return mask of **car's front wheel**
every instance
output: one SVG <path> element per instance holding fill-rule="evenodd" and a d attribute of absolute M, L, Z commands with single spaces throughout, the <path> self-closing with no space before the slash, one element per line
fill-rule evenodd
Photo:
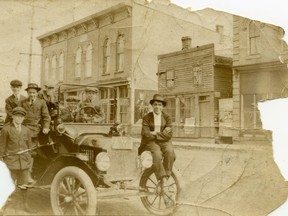
<path fill-rule="evenodd" d="M 60 170 L 55 176 L 52 182 L 51 188 L 50 195 L 51 204 L 54 215 L 96 215 L 96 208 L 97 204 L 96 193 L 94 186 L 90 178 L 85 171 L 77 167 L 73 166 L 69 166 Z"/>
<path fill-rule="evenodd" d="M 171 214 L 176 206 L 176 202 L 178 198 L 180 189 L 179 182 L 175 174 L 172 171 L 172 175 L 169 178 L 166 185 L 162 185 L 157 179 L 155 175 L 153 167 L 145 170 L 140 180 L 140 189 L 146 191 L 146 196 L 141 197 L 141 200 L 145 208 L 150 212 L 157 215 L 167 215 Z"/>

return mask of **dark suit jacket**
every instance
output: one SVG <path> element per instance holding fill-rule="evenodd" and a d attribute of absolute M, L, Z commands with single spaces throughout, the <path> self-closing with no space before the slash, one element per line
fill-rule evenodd
<path fill-rule="evenodd" d="M 48 95 L 46 90 L 45 90 L 38 92 L 38 97 L 41 99 L 45 100 L 49 113 L 51 117 L 55 117 L 57 114 L 57 112 L 58 106 L 56 102 L 56 98 L 53 94 L 53 96 Z"/>
<path fill-rule="evenodd" d="M 5 125 L 1 131 L 0 140 L 0 155 L 17 153 L 18 152 L 27 149 L 31 148 L 32 145 L 31 138 L 30 130 L 26 127 L 22 125 L 21 128 L 21 133 L 18 132 L 12 122 L 10 122 Z M 9 169 L 14 169 L 19 170 L 28 169 L 30 165 L 31 161 L 31 157 L 30 153 L 27 152 L 19 155 L 14 155 L 8 156 L 4 158 L 4 161 Z"/>
<path fill-rule="evenodd" d="M 11 121 L 12 119 L 12 110 L 16 107 L 21 106 L 21 101 L 25 99 L 26 99 L 26 97 L 22 95 L 20 95 L 20 101 L 13 95 L 9 96 L 5 101 L 5 108 L 7 115 L 5 121 L 5 123 L 7 123 Z"/>
<path fill-rule="evenodd" d="M 153 112 L 151 112 L 144 116 L 142 121 L 141 142 L 138 152 L 140 155 L 145 149 L 145 144 L 146 144 L 151 141 L 160 142 L 171 142 L 172 134 L 172 132 L 168 134 L 163 132 L 166 127 L 170 127 L 172 130 L 172 121 L 169 115 L 163 112 L 162 111 L 161 121 L 161 125 L 160 132 L 159 132 L 155 135 L 151 134 L 152 130 L 153 132 L 155 128 L 154 121 L 154 117 Z"/>
<path fill-rule="evenodd" d="M 37 137 L 39 132 L 40 132 L 40 125 L 44 128 L 49 128 L 50 126 L 50 117 L 48 109 L 46 103 L 43 99 L 37 98 L 31 106 L 30 102 L 28 98 L 22 101 L 21 100 L 21 105 L 27 112 L 27 113 L 23 122 L 23 125 L 27 126 L 32 132 L 31 136 L 33 137 Z"/>

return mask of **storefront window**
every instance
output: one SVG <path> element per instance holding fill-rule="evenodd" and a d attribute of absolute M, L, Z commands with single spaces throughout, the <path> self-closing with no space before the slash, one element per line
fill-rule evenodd
<path fill-rule="evenodd" d="M 267 95 L 265 94 L 248 94 L 246 95 L 242 95 L 243 111 L 243 128 L 246 129 L 261 129 L 262 127 L 261 117 L 260 116 L 260 112 L 257 105 L 258 102 L 266 98 Z"/>
<path fill-rule="evenodd" d="M 175 122 L 175 106 L 176 108 L 175 102 L 175 98 L 169 98 L 171 99 L 167 99 L 167 104 L 165 109 L 165 113 L 166 111 L 170 116 L 172 120 L 172 122 Z"/>

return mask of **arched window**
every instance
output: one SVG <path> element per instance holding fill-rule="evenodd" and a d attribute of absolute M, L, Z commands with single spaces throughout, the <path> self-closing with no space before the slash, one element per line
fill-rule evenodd
<path fill-rule="evenodd" d="M 124 37 L 123 35 L 119 35 L 117 39 L 116 52 L 117 52 L 116 55 L 116 71 L 123 71 L 124 57 Z"/>
<path fill-rule="evenodd" d="M 110 71 L 110 52 L 111 44 L 109 38 L 107 38 L 106 40 L 105 38 L 103 49 L 103 74 L 108 74 Z"/>
<path fill-rule="evenodd" d="M 62 51 L 59 57 L 59 81 L 63 81 L 64 79 L 64 54 Z"/>
<path fill-rule="evenodd" d="M 50 64 L 49 66 L 50 63 L 48 55 L 45 60 L 44 67 L 44 76 L 45 80 L 48 80 L 50 71 L 49 70 Z"/>
<path fill-rule="evenodd" d="M 92 46 L 90 43 L 87 47 L 86 54 L 86 65 L 85 76 L 87 77 L 91 77 L 92 73 Z"/>
<path fill-rule="evenodd" d="M 57 62 L 56 55 L 53 55 L 51 65 L 51 74 L 50 78 L 53 80 L 57 79 L 56 78 L 56 73 L 57 75 L 56 68 L 56 64 Z"/>
<path fill-rule="evenodd" d="M 260 36 L 260 32 L 258 27 L 255 22 L 256 21 L 251 21 L 249 24 L 249 54 L 253 55 L 254 54 L 258 54 L 259 52 Z"/>
<path fill-rule="evenodd" d="M 77 52 L 76 50 L 75 63 L 75 78 L 80 78 L 81 74 L 81 63 L 82 51 L 81 47 L 78 47 Z"/>

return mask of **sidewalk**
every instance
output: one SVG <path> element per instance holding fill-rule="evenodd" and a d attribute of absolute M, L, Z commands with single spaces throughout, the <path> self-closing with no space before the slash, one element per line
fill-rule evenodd
<path fill-rule="evenodd" d="M 196 149 L 217 149 L 222 150 L 220 149 L 231 150 L 244 151 L 251 150 L 264 151 L 271 150 L 272 152 L 272 143 L 268 144 L 270 143 L 267 141 L 248 141 L 244 142 L 244 141 L 240 142 L 236 142 L 232 144 L 220 144 L 212 143 L 212 141 L 207 139 L 205 142 L 205 140 L 201 140 L 201 141 L 193 139 L 185 138 L 172 138 L 173 145 L 177 148 L 177 147 L 181 148 Z M 133 138 L 133 142 L 137 142 L 140 144 L 141 139 L 139 138 Z"/>

